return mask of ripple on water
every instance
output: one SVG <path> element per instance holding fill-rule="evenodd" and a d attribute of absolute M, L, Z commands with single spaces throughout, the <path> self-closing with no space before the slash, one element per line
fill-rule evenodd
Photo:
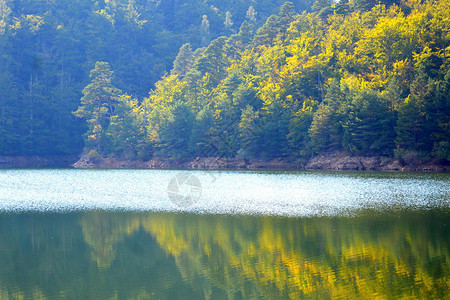
<path fill-rule="evenodd" d="M 439 208 L 448 208 L 450 196 L 450 176 L 446 174 L 429 174 L 330 172 L 281 172 L 192 171 L 154 170 L 90 170 L 0 170 L 0 212 L 18 212 L 33 211 L 44 212 L 84 210 L 112 210 L 186 212 L 217 214 L 255 214 L 301 216 L 351 214 L 365 209 L 382 210 L 394 208 L 422 209 Z M 179 173 L 188 173 L 199 179 L 195 194 L 189 195 L 190 187 L 179 185 L 180 197 L 190 197 L 192 205 L 180 206 L 170 199 L 168 191 L 169 182 Z"/>

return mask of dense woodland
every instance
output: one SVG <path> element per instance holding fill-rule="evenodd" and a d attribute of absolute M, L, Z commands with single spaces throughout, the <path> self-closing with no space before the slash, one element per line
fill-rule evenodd
<path fill-rule="evenodd" d="M 83 144 L 92 157 L 99 155 L 135 159 L 148 159 L 154 156 L 188 159 L 199 156 L 258 158 L 286 157 L 302 161 L 322 152 L 343 151 L 358 155 L 388 155 L 410 160 L 434 158 L 450 161 L 450 1 L 421 0 L 390 1 L 342 0 L 336 3 L 327 0 L 286 2 L 276 1 L 93 1 L 0 1 L 0 46 L 2 50 L 0 77 L 0 154 L 60 154 L 81 151 Z"/>
<path fill-rule="evenodd" d="M 180 47 L 185 43 L 190 43 L 195 48 L 206 46 L 214 38 L 236 32 L 243 21 L 247 20 L 257 27 L 264 23 L 268 16 L 277 12 L 284 0 L 261 0 L 255 1 L 233 0 L 183 0 L 104 0 L 0 0 L 0 155 L 16 155 L 81 153 L 84 144 L 82 134 L 87 131 L 85 122 L 71 114 L 79 106 L 83 88 L 90 82 L 89 73 L 97 61 L 107 61 L 115 71 L 114 85 L 136 98 L 143 99 L 165 73 L 169 72 Z M 310 0 L 296 0 L 295 5 L 300 10 L 311 8 Z M 228 19 L 227 25 L 223 24 Z"/>

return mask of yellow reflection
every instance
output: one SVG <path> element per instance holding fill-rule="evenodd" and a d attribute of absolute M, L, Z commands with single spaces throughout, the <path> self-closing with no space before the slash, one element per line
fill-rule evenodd
<path fill-rule="evenodd" d="M 122 218 L 99 216 L 88 214 L 83 217 L 81 223 L 86 241 L 92 248 L 92 256 L 100 268 L 110 265 L 114 258 L 114 244 L 133 234 L 138 230 L 144 230 L 154 237 L 161 248 L 169 255 L 173 256 L 184 280 L 194 286 L 206 278 L 209 283 L 203 285 L 205 295 L 209 295 L 211 286 L 225 290 L 229 297 L 240 296 L 250 298 L 263 295 L 269 299 L 286 298 L 296 299 L 300 297 L 315 298 L 352 298 L 359 297 L 375 299 L 395 298 L 441 298 L 450 290 L 448 277 L 450 260 L 448 248 L 439 232 L 430 235 L 429 221 L 425 218 L 389 217 L 375 219 L 365 218 L 326 218 L 294 219 L 181 215 L 173 214 L 136 214 Z"/>

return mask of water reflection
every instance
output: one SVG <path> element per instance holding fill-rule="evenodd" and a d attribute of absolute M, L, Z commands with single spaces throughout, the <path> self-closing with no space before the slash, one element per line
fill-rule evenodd
<path fill-rule="evenodd" d="M 290 218 L 243 216 L 223 216 L 180 214 L 90 212 L 79 214 L 60 214 L 0 215 L 0 299 L 39 299 L 58 298 L 81 299 L 187 299 L 246 299 L 265 298 L 269 299 L 328 298 L 391 298 L 395 297 L 444 298 L 450 291 L 449 215 L 447 211 L 426 211 L 422 212 L 391 212 L 387 214 L 370 214 L 349 218 Z"/>

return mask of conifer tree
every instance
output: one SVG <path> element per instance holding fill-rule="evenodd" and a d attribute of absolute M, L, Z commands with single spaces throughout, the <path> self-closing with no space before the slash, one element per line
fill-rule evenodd
<path fill-rule="evenodd" d="M 232 14 L 228 11 L 227 10 L 225 19 L 224 24 L 227 29 L 230 29 L 233 25 L 232 19 L 230 18 L 232 18 Z"/>
<path fill-rule="evenodd" d="M 246 14 L 246 18 L 250 20 L 252 22 L 256 22 L 256 17 L 257 13 L 253 6 L 250 6 L 247 11 Z"/>
<path fill-rule="evenodd" d="M 181 47 L 177 56 L 173 64 L 173 69 L 171 70 L 171 74 L 175 74 L 180 76 L 181 78 L 185 76 L 191 67 L 193 63 L 194 55 L 193 57 L 193 52 L 190 44 L 186 43 Z"/>
<path fill-rule="evenodd" d="M 78 109 L 74 113 L 75 116 L 85 119 L 88 124 L 88 132 L 84 135 L 86 136 L 87 146 L 94 147 L 99 153 L 101 150 L 103 139 L 103 135 L 109 124 L 110 120 L 113 116 L 115 106 L 118 101 L 121 91 L 113 86 L 113 73 L 108 62 L 96 62 L 95 67 L 90 73 L 91 83 L 83 89 L 83 96 L 81 99 L 81 104 Z"/>

